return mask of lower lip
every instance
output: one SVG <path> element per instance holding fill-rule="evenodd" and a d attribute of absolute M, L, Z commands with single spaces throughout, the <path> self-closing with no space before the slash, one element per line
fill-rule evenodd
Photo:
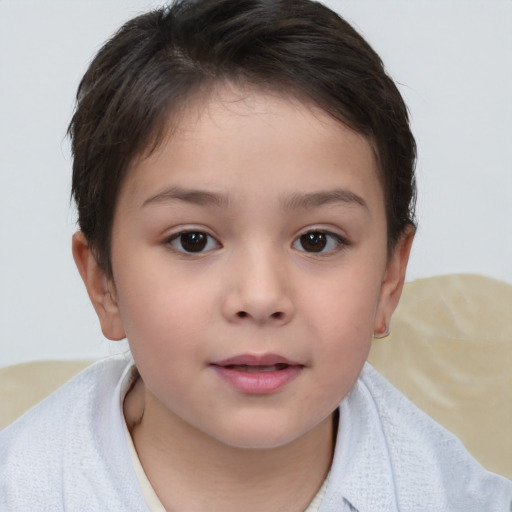
<path fill-rule="evenodd" d="M 299 375 L 303 368 L 301 365 L 289 366 L 283 369 L 274 371 L 246 372 L 226 367 L 212 365 L 218 375 L 226 381 L 237 390 L 247 394 L 260 395 L 270 394 L 279 390 Z"/>

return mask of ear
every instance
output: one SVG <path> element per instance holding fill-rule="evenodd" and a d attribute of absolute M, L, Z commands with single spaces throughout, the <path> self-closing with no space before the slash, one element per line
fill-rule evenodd
<path fill-rule="evenodd" d="M 381 286 L 381 290 L 374 323 L 374 331 L 375 337 L 383 337 L 389 334 L 390 323 L 392 315 L 398 304 L 402 291 L 411 248 L 415 233 L 415 229 L 411 226 L 404 233 L 396 244 L 388 260 L 386 268 Z"/>
<path fill-rule="evenodd" d="M 72 253 L 79 272 L 86 287 L 89 296 L 100 322 L 102 331 L 105 337 L 111 340 L 121 340 L 126 336 L 123 327 L 120 313 L 115 294 L 115 287 L 113 281 L 108 279 L 104 271 L 99 267 L 95 257 L 84 234 L 79 231 L 73 235 L 72 242 Z"/>

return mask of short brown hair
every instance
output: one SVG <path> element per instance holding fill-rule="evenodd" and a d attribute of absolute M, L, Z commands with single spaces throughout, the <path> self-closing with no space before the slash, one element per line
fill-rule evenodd
<path fill-rule="evenodd" d="M 79 86 L 76 110 L 69 127 L 73 156 L 72 193 L 78 207 L 78 222 L 103 270 L 111 277 L 110 244 L 113 217 L 120 187 L 129 165 L 138 154 L 155 148 L 169 123 L 169 116 L 184 106 L 194 93 L 227 81 L 277 90 L 308 98 L 334 117 L 368 138 L 376 152 L 385 200 L 388 231 L 388 247 L 392 248 L 407 226 L 414 225 L 415 184 L 414 173 L 416 146 L 410 130 L 407 109 L 397 88 L 385 72 L 381 59 L 358 33 L 344 20 L 325 6 L 309 0 L 181 0 L 168 7 L 148 12 L 126 23 L 101 49 L 90 65 Z"/>

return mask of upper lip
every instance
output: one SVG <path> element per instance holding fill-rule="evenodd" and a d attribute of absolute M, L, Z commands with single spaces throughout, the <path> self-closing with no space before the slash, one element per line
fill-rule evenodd
<path fill-rule="evenodd" d="M 271 366 L 279 364 L 285 364 L 291 366 L 302 366 L 302 364 L 279 355 L 275 354 L 265 354 L 261 355 L 253 354 L 243 354 L 232 357 L 211 363 L 216 366 L 222 366 L 222 367 L 234 365 L 259 366 Z"/>

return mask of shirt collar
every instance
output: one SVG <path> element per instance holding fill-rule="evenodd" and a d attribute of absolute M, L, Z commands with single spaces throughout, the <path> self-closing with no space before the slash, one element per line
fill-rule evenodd
<path fill-rule="evenodd" d="M 358 379 L 353 389 L 340 405 L 340 418 L 335 451 L 331 468 L 331 476 L 327 490 L 319 512 L 355 511 L 360 512 L 393 512 L 397 510 L 393 472 L 387 448 L 387 442 L 383 434 L 381 423 L 373 398 L 362 381 Z M 366 366 L 363 372 L 368 370 Z"/>

